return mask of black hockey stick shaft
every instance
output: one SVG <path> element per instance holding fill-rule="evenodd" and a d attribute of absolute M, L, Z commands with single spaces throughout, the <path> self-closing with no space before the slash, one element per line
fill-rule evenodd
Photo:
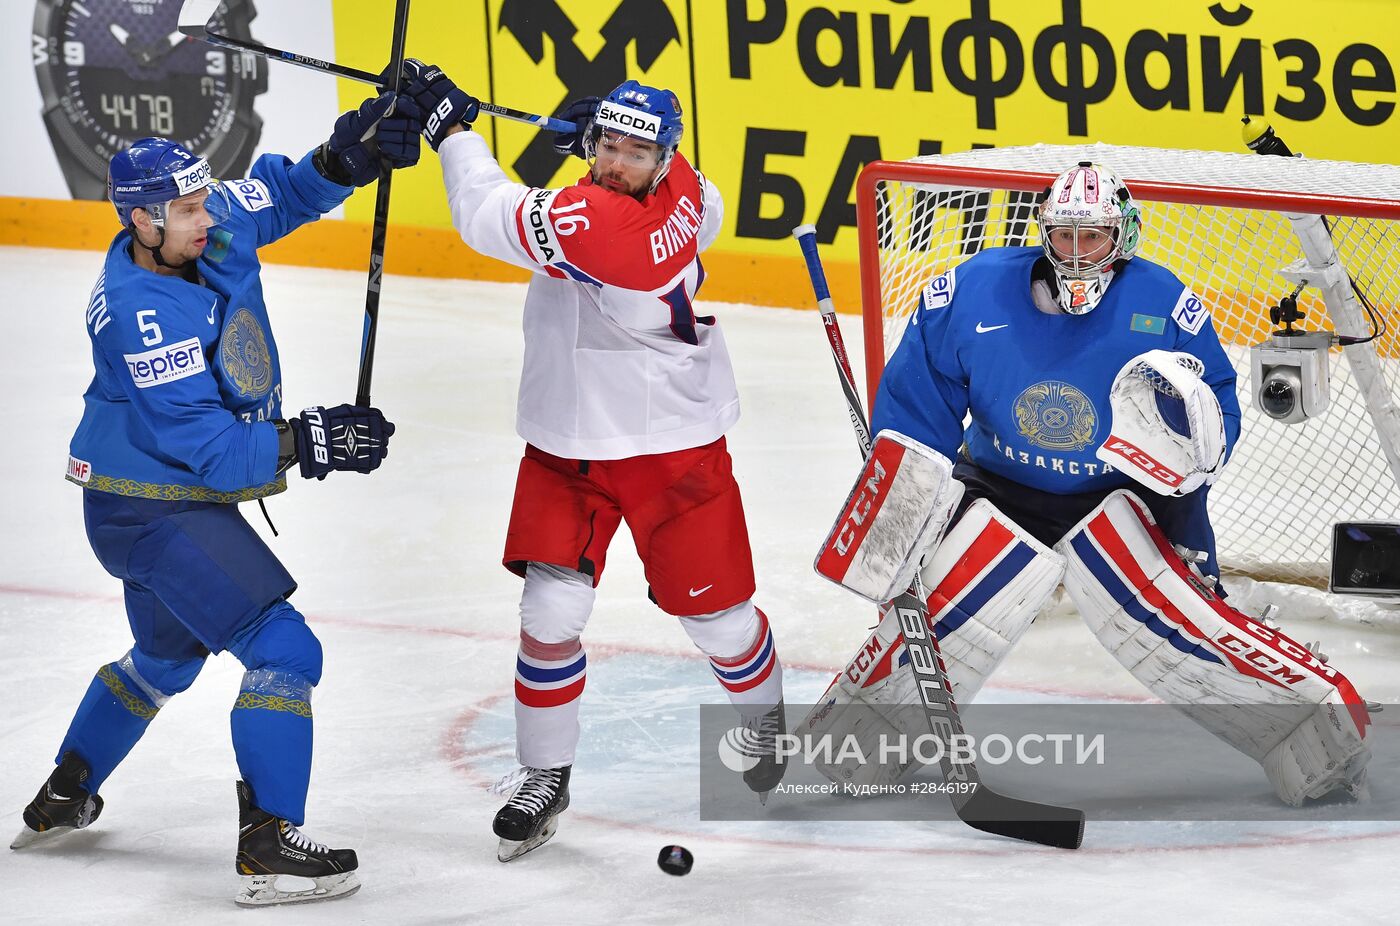
<path fill-rule="evenodd" d="M 1085 814 L 1076 809 L 1025 801 L 994 792 L 982 784 L 977 767 L 970 757 L 964 760 L 956 746 L 965 742 L 965 734 L 939 645 L 928 618 L 927 594 L 917 573 L 912 586 L 887 605 L 895 610 L 910 665 L 931 730 L 944 743 L 940 763 L 946 784 L 964 786 L 950 794 L 955 811 L 964 823 L 985 832 L 1056 847 L 1078 849 L 1082 842 Z M 806 225 L 795 228 L 793 233 L 801 246 L 826 330 L 863 456 L 870 454 L 871 439 L 868 424 L 854 380 L 815 241 L 815 227 Z"/>
<path fill-rule="evenodd" d="M 381 81 L 380 75 L 306 55 L 224 35 L 210 30 L 208 24 L 222 0 L 185 0 L 179 18 L 178 29 L 183 34 L 209 43 L 368 84 L 383 90 L 388 88 Z M 480 100 L 480 110 L 495 117 L 532 124 L 542 129 L 558 132 L 576 132 L 578 127 L 573 123 L 542 115 L 534 114 Z"/>
<path fill-rule="evenodd" d="M 373 222 L 361 350 L 356 399 L 356 406 L 368 407 L 371 403 L 371 386 L 377 331 L 379 306 L 390 203 L 393 169 L 387 158 L 381 158 L 379 178 L 377 184 L 375 213 Z M 410 0 L 396 0 L 389 72 L 393 77 L 393 90 L 397 91 L 401 78 Z"/>

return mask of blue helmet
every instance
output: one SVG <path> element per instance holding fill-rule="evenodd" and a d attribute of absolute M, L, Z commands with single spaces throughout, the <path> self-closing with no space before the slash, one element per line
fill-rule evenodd
<path fill-rule="evenodd" d="M 640 84 L 637 80 L 626 80 L 601 101 L 585 138 L 585 152 L 590 160 L 595 156 L 597 142 L 603 133 L 616 133 L 654 143 L 661 149 L 657 173 L 652 182 L 652 190 L 666 173 L 671 159 L 682 138 L 684 130 L 681 106 L 674 92 Z"/>
<path fill-rule="evenodd" d="M 192 153 L 176 142 L 165 138 L 148 137 L 136 140 L 129 148 L 114 155 L 110 161 L 107 182 L 108 194 L 124 227 L 132 225 L 132 209 L 143 208 L 150 214 L 154 225 L 164 226 L 167 205 L 170 201 L 209 187 L 211 194 L 204 204 L 216 223 L 228 217 L 228 204 L 221 185 L 213 176 L 207 160 Z"/>

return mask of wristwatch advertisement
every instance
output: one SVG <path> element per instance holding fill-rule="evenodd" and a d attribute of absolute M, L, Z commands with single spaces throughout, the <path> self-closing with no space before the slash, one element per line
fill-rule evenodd
<path fill-rule="evenodd" d="M 238 177 L 247 172 L 264 123 L 254 108 L 256 98 L 267 91 L 267 62 L 253 55 L 211 45 L 183 35 L 177 29 L 181 0 L 37 0 L 33 32 L 33 59 L 43 107 L 42 115 L 59 165 L 74 199 L 104 200 L 109 159 L 139 138 L 156 135 L 171 138 L 209 161 L 215 177 Z M 252 0 L 224 0 L 212 24 L 216 30 L 236 38 L 251 39 L 250 25 L 256 14 Z"/>

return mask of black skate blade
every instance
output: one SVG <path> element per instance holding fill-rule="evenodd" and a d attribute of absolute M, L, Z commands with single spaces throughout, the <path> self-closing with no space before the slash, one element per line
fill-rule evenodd
<path fill-rule="evenodd" d="M 523 841 L 516 841 L 501 839 L 498 848 L 498 860 L 502 862 L 508 862 L 521 856 L 544 844 L 554 835 L 558 827 L 558 814 L 548 819 L 538 834 Z"/>
<path fill-rule="evenodd" d="M 240 875 L 241 887 L 233 901 L 240 906 L 251 907 L 314 902 L 350 896 L 359 890 L 361 884 L 355 871 L 310 878 L 287 875 Z M 299 890 L 284 890 L 277 888 L 278 877 L 297 878 L 298 882 L 312 881 L 313 887 Z"/>

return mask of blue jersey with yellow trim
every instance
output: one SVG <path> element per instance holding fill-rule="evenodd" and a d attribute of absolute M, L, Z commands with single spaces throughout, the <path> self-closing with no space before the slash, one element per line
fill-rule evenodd
<path fill-rule="evenodd" d="M 268 495 L 285 488 L 285 480 L 276 474 L 277 436 L 271 421 L 282 416 L 280 367 L 261 287 L 258 248 L 278 239 L 343 202 L 352 190 L 321 177 L 308 155 L 295 164 L 280 155 L 263 155 L 246 178 L 225 183 L 232 205 L 230 218 L 210 230 L 207 246 L 197 262 L 199 283 L 151 272 L 133 263 L 131 234 L 124 230 L 114 238 L 85 312 L 96 374 L 84 397 L 85 411 L 71 442 L 67 479 L 92 489 L 140 497 L 232 502 Z"/>
<path fill-rule="evenodd" d="M 918 306 L 884 372 L 873 409 L 873 432 L 888 428 L 909 435 L 953 459 L 962 445 L 973 463 L 997 475 L 1046 492 L 1066 494 L 1115 489 L 1135 484 L 1126 476 L 1096 458 L 1095 451 L 1109 434 L 1111 383 L 1126 361 L 1153 348 L 1187 352 L 1205 363 L 1204 381 L 1212 388 L 1224 415 L 1227 446 L 1232 449 L 1241 428 L 1234 371 L 1219 341 L 1206 306 L 1170 270 L 1138 257 L 1118 271 L 1097 307 L 1085 315 L 1047 314 L 1037 308 L 1031 297 L 1032 269 L 1044 253 L 1037 247 L 1005 247 L 985 250 L 925 285 Z"/>

